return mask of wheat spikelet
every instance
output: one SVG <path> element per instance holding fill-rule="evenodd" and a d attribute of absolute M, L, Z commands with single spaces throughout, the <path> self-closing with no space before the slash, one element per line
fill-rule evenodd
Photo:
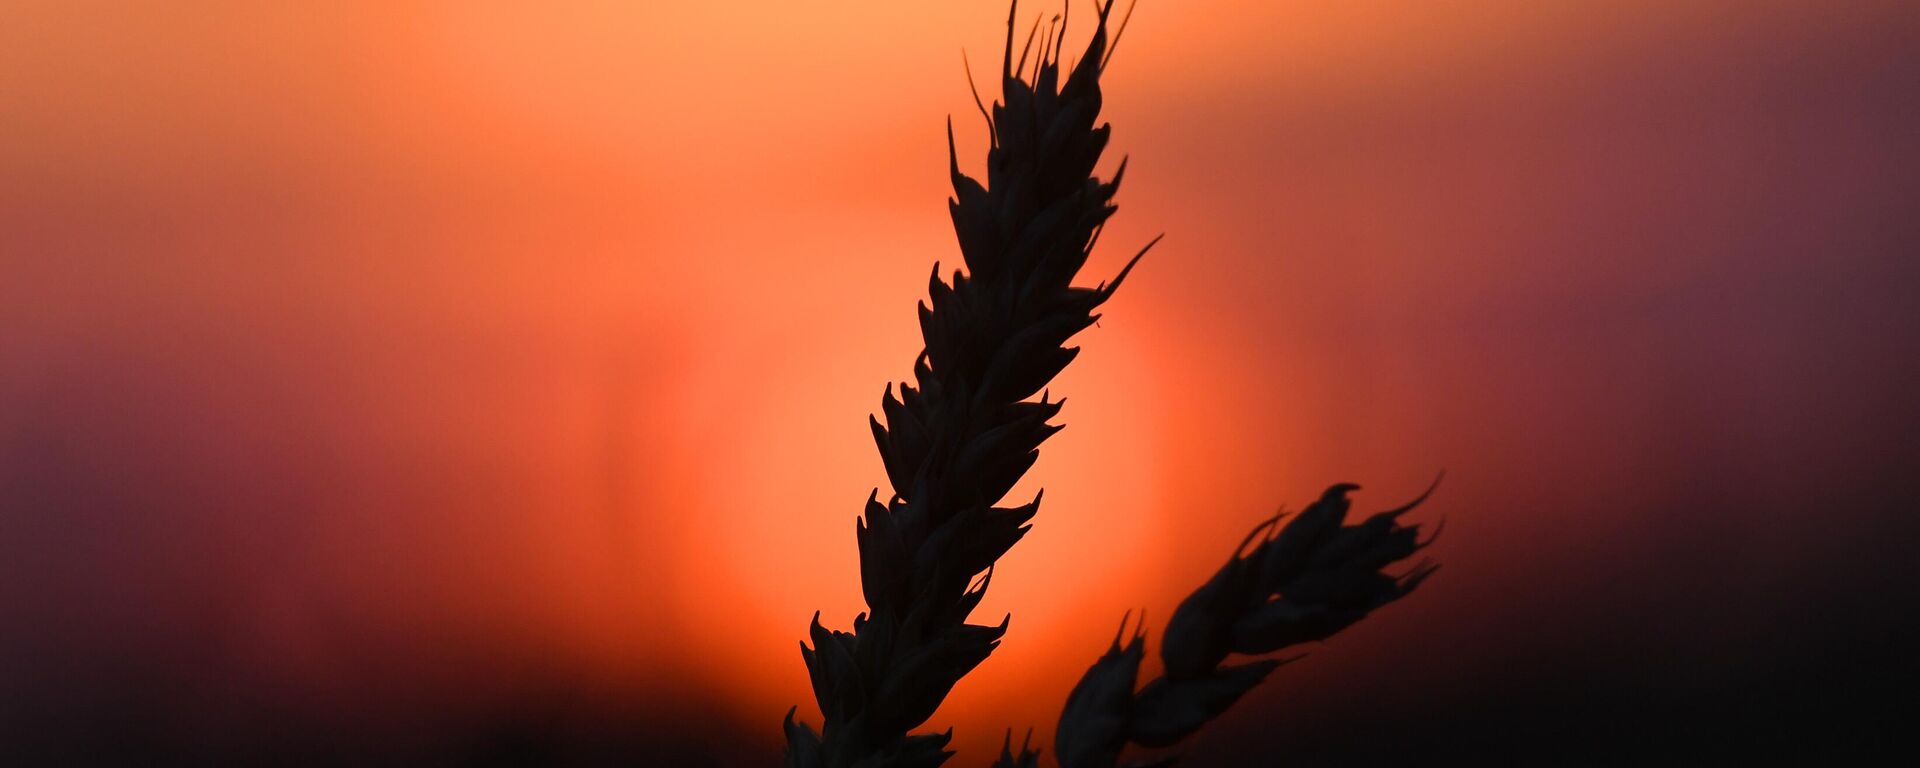
<path fill-rule="evenodd" d="M 1031 746 L 1031 731 L 1024 737 L 1018 752 L 1013 751 L 1010 729 L 1003 744 L 1002 753 L 990 768 L 1039 768 L 1040 752 Z"/>
<path fill-rule="evenodd" d="M 1125 163 L 1104 183 L 1093 173 L 1108 140 L 1109 127 L 1096 124 L 1101 105 L 1099 75 L 1109 52 L 1105 27 L 1110 6 L 1101 7 L 1092 41 L 1062 82 L 1062 25 L 1033 45 L 1038 22 L 1014 61 L 1015 6 L 1010 12 L 1001 74 L 1002 96 L 987 116 L 992 138 L 985 186 L 960 172 L 949 122 L 950 173 L 955 191 L 949 209 L 966 267 L 943 282 L 937 264 L 919 313 L 924 349 L 913 366 L 914 383 L 887 389 L 871 428 L 893 490 L 886 502 L 872 494 L 856 528 L 866 612 L 855 618 L 852 633 L 825 629 L 816 615 L 802 652 L 824 723 L 818 734 L 787 713 L 787 764 L 796 768 L 864 766 L 935 766 L 945 761 L 950 734 L 908 735 L 930 717 L 957 681 L 989 656 L 1008 626 L 966 623 L 991 581 L 993 563 L 1024 536 L 1041 500 L 1010 507 L 995 506 L 1035 461 L 1039 445 L 1061 427 L 1048 423 L 1062 408 L 1043 389 L 1079 352 L 1064 342 L 1099 319 L 1095 312 L 1116 290 L 1139 255 L 1109 283 L 1091 289 L 1072 286 L 1110 214 Z"/>

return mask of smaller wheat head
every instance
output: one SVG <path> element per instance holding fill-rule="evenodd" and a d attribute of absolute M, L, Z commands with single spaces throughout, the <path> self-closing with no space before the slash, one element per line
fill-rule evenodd
<path fill-rule="evenodd" d="M 1424 560 L 1398 576 L 1384 570 L 1412 556 L 1432 541 L 1419 539 L 1418 526 L 1401 524 L 1400 517 L 1421 503 L 1434 488 L 1404 506 L 1375 514 L 1356 524 L 1346 525 L 1351 484 L 1338 484 L 1282 528 L 1280 514 L 1257 525 L 1218 572 L 1180 604 L 1162 635 L 1163 675 L 1135 691 L 1145 643 L 1144 626 L 1128 634 L 1125 622 L 1108 649 L 1070 693 L 1056 733 L 1055 753 L 1062 768 L 1113 768 L 1128 742 L 1152 748 L 1173 745 L 1217 717 L 1276 668 L 1301 656 L 1223 665 L 1230 655 L 1262 655 L 1327 638 L 1362 619 L 1371 611 L 1410 593 L 1438 567 Z"/>

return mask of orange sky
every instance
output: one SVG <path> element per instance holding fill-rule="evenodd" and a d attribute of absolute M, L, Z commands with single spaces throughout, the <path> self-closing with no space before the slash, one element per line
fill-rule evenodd
<path fill-rule="evenodd" d="M 860 608 L 852 531 L 859 504 L 884 479 L 863 420 L 919 349 L 912 311 L 933 261 L 958 262 L 945 210 L 943 119 L 954 116 L 964 161 L 984 151 L 959 56 L 992 62 L 1002 33 L 998 3 L 824 3 L 327 4 L 300 11 L 252 4 L 9 3 L 0 23 L 0 429 L 60 519 L 10 518 L 39 549 L 45 579 L 7 595 L 30 604 L 68 594 L 91 609 L 45 625 L 25 643 L 92 637 L 104 656 L 140 654 L 118 631 L 174 639 L 319 709 L 374 689 L 400 703 L 468 691 L 501 698 L 538 685 L 704 690 L 734 717 L 773 729 L 786 706 L 810 700 L 795 645 L 816 608 L 840 627 Z M 1106 80 L 1117 151 L 1134 158 L 1091 283 L 1156 232 L 1170 233 L 1082 342 L 1086 352 L 1055 385 L 1067 424 L 1016 496 L 1049 489 L 1039 525 L 1002 564 L 980 619 L 1013 613 L 1010 638 L 934 719 L 976 756 L 1008 726 L 1049 729 L 1060 700 L 1129 608 L 1159 624 L 1254 520 L 1338 480 L 1364 484 L 1363 506 L 1397 503 L 1449 470 L 1429 515 L 1449 519 L 1433 589 L 1329 646 L 1288 696 L 1421 643 L 1422 628 L 1467 616 L 1526 568 L 1592 587 L 1599 561 L 1659 548 L 1651 534 L 1711 537 L 1718 522 L 1650 520 L 1634 510 L 1703 467 L 1765 484 L 1817 461 L 1791 448 L 1818 430 L 1871 422 L 1872 402 L 1832 397 L 1811 370 L 1868 381 L 1901 344 L 1861 333 L 1912 318 L 1877 287 L 1898 273 L 1915 177 L 1912 100 L 1892 101 L 1917 16 L 1899 3 L 1446 3 L 1145 2 Z M 398 687 L 375 673 L 387 648 L 438 665 Z M 1776 567 L 1819 555 L 1767 538 L 1743 556 Z M 1705 450 L 1704 434 L 1749 445 L 1731 457 Z"/>

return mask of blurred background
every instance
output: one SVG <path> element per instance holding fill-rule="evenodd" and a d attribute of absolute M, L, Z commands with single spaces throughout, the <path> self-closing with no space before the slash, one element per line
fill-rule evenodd
<path fill-rule="evenodd" d="M 884 476 L 863 420 L 919 350 L 913 310 L 933 261 L 958 262 L 946 211 L 944 120 L 953 115 L 965 167 L 978 168 L 986 145 L 960 60 L 997 64 L 1006 6 L 998 2 L 167 3 L 11 1 L 0 7 L 0 752 L 40 761 L 773 765 L 787 707 L 818 723 L 796 647 L 813 612 L 843 628 L 861 608 L 853 546 L 854 516 Z M 1448 471 L 1421 519 L 1448 523 L 1430 584 L 1287 668 L 1185 747 L 1190 765 L 1391 763 L 1417 759 L 1572 765 L 1864 754 L 1907 728 L 1871 702 L 1902 692 L 1915 623 L 1914 506 L 1920 499 L 1920 215 L 1920 8 L 1909 2 L 1146 2 L 1106 76 L 1115 151 L 1134 160 L 1087 283 L 1108 277 L 1147 237 L 1166 231 L 1057 384 L 1066 423 L 1016 496 L 1048 488 L 1038 527 L 1002 564 L 980 619 L 1013 614 L 1009 639 L 928 725 L 955 729 L 960 764 L 983 765 L 1009 727 L 1048 742 L 1060 702 L 1130 608 L 1157 627 L 1258 519 L 1340 480 L 1362 483 L 1361 508 L 1394 506 Z"/>

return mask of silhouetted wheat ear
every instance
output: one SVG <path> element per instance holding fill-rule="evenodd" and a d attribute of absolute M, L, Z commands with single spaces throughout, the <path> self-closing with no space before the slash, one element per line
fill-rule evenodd
<path fill-rule="evenodd" d="M 1150 747 L 1168 747 L 1219 715 L 1276 668 L 1300 656 L 1222 666 L 1230 654 L 1259 655 L 1326 638 L 1364 618 L 1371 611 L 1410 593 L 1438 567 L 1424 560 L 1397 577 L 1383 570 L 1408 558 L 1431 542 L 1419 540 L 1418 526 L 1402 525 L 1399 518 L 1426 499 L 1433 487 L 1408 504 L 1347 526 L 1348 494 L 1358 486 L 1339 483 L 1282 528 L 1280 514 L 1257 525 L 1221 570 L 1180 604 L 1164 632 L 1161 652 L 1165 673 L 1136 692 L 1134 687 L 1144 652 L 1144 627 L 1122 644 L 1119 636 L 1072 690 L 1056 733 L 1056 755 L 1062 768 L 1112 768 L 1128 742 Z"/>
<path fill-rule="evenodd" d="M 1093 312 L 1115 292 L 1139 254 L 1109 283 L 1091 289 L 1072 286 L 1110 214 L 1125 162 L 1107 183 L 1093 175 L 1110 130 L 1096 123 L 1102 105 L 1098 80 L 1107 54 L 1107 6 L 1101 7 L 1092 41 L 1061 83 L 1062 17 L 1034 47 L 1037 23 L 1014 61 L 1014 10 L 1010 11 L 1002 71 L 1002 97 L 987 117 L 991 138 L 985 186 L 960 172 L 949 120 L 950 171 L 955 194 L 948 204 L 966 268 L 942 282 L 937 264 L 919 318 L 925 347 L 913 366 L 914 383 L 887 389 L 871 428 L 893 491 L 884 504 L 873 494 L 856 528 L 866 612 L 854 619 L 852 634 L 823 628 L 817 613 L 802 651 L 824 722 L 818 734 L 787 713 L 787 765 L 796 767 L 935 766 L 945 761 L 951 733 L 908 735 L 931 717 L 953 686 L 993 651 L 1008 626 L 965 623 L 990 584 L 993 564 L 1025 535 L 1041 501 L 1010 507 L 995 506 L 1036 460 L 1038 445 L 1061 427 L 1048 423 L 1062 407 L 1041 390 L 1078 354 L 1064 342 L 1099 319 Z"/>

